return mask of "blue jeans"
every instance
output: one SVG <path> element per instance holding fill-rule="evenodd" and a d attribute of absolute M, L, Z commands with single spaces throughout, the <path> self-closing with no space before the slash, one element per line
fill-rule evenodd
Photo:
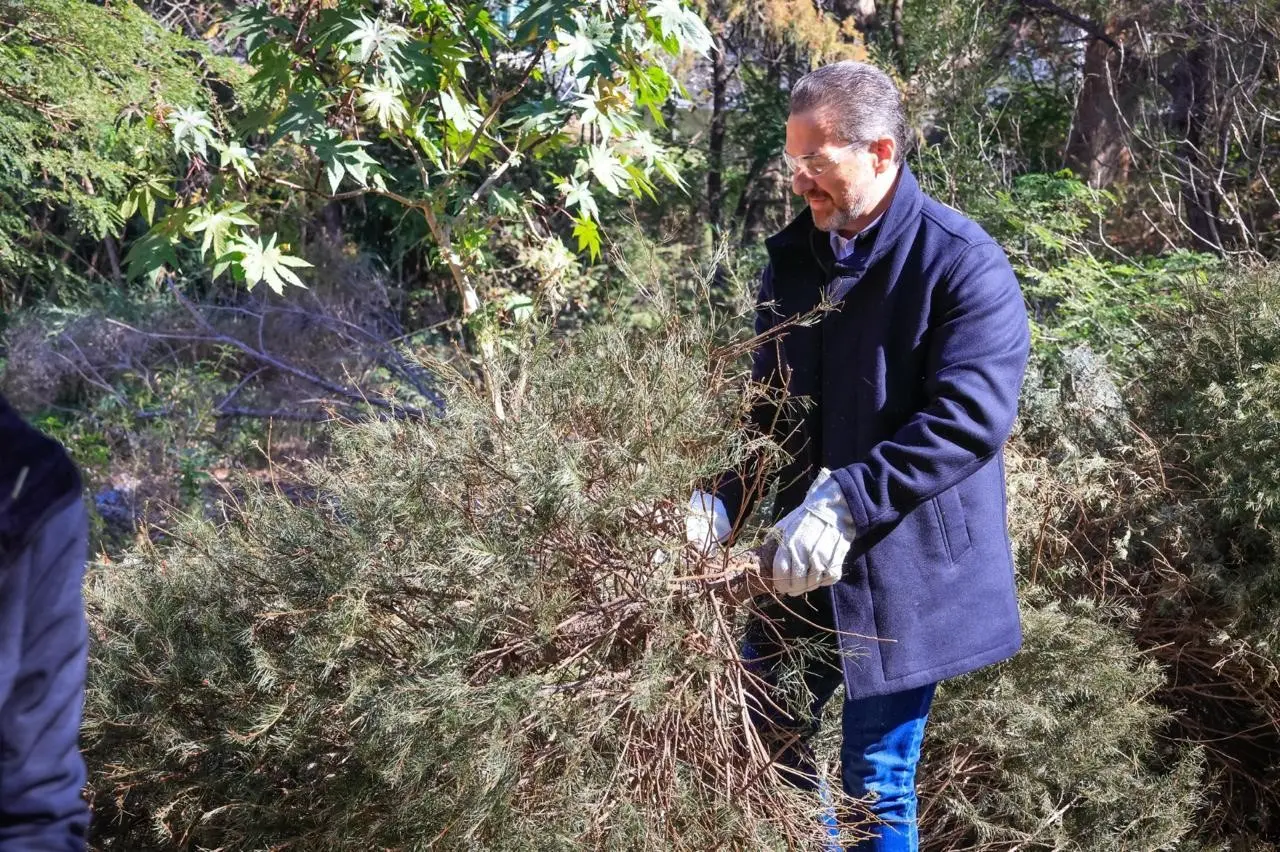
<path fill-rule="evenodd" d="M 800 626 L 787 617 L 769 620 L 756 619 L 748 628 L 742 647 L 743 662 L 763 682 L 766 693 L 752 697 L 751 717 L 766 744 L 779 755 L 778 764 L 789 782 L 800 788 L 822 793 L 809 742 L 817 731 L 823 707 L 844 681 L 834 637 L 818 628 L 824 614 L 819 601 L 813 601 L 799 621 Z M 936 683 L 919 688 L 880 696 L 844 700 L 842 719 L 841 778 L 844 792 L 864 805 L 878 821 L 864 829 L 874 836 L 846 849 L 862 852 L 916 852 L 918 845 L 915 773 L 927 718 Z M 802 677 L 805 690 L 781 686 L 786 671 Z M 796 634 L 800 634 L 803 651 L 794 651 Z M 805 611 L 804 600 L 790 604 L 794 610 Z M 798 693 L 804 693 L 807 706 L 797 706 Z M 810 597 L 818 598 L 825 589 Z"/>

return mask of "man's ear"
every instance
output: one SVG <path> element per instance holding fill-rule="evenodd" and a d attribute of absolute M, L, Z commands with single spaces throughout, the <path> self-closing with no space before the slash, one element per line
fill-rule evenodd
<path fill-rule="evenodd" d="M 894 159 L 896 152 L 896 142 L 890 137 L 883 137 L 872 142 L 871 149 L 877 158 L 874 167 L 877 174 L 882 174 L 894 167 Z"/>

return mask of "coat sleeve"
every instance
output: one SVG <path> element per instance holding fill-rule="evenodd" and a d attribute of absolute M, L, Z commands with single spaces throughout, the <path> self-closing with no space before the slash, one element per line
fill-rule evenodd
<path fill-rule="evenodd" d="M 1002 249 L 993 242 L 970 245 L 961 253 L 935 291 L 932 311 L 937 318 L 931 331 L 924 380 L 927 403 L 887 439 L 874 445 L 863 459 L 833 472 L 852 510 L 859 536 L 880 525 L 894 522 L 909 511 L 965 479 L 997 454 L 1012 430 L 1030 343 L 1028 318 L 1017 280 Z"/>
<path fill-rule="evenodd" d="M 79 499 L 53 515 L 29 542 L 27 552 L 13 566 L 26 571 L 25 600 L 17 608 L 24 620 L 12 689 L 0 710 L 0 852 L 80 852 L 85 846 L 90 811 L 80 793 L 87 773 L 78 747 L 87 663 L 87 626 L 81 587 L 87 550 L 87 514 Z"/>
<path fill-rule="evenodd" d="M 759 435 L 769 436 L 773 434 L 779 416 L 778 393 L 786 384 L 781 353 L 782 341 L 775 335 L 758 342 L 752 351 L 751 383 L 761 389 L 760 395 L 751 408 L 747 428 Z M 736 531 L 769 486 L 768 474 L 758 452 L 747 458 L 740 469 L 728 471 L 718 476 L 713 491 L 723 502 Z M 766 265 L 761 276 L 761 282 L 757 297 L 754 330 L 757 337 L 767 334 L 781 319 L 774 306 L 773 276 L 771 266 Z"/>

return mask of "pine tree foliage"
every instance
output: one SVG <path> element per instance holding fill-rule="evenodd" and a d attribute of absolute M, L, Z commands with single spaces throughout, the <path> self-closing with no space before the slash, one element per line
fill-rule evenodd
<path fill-rule="evenodd" d="M 668 314 L 663 327 L 642 334 L 609 326 L 541 347 L 512 368 L 503 422 L 461 378 L 451 389 L 448 413 L 439 420 L 383 422 L 341 428 L 333 460 L 310 467 L 306 489 L 246 488 L 217 523 L 191 518 L 161 547 L 142 542 L 126 559 L 95 570 L 89 594 L 98 639 L 86 720 L 101 848 L 266 850 L 287 842 L 308 849 L 643 849 L 780 848 L 818 830 L 807 803 L 770 778 L 765 757 L 745 734 L 734 610 L 677 575 L 716 569 L 683 562 L 683 500 L 692 482 L 740 453 L 731 427 L 739 399 L 725 378 L 738 348 L 710 349 L 705 325 Z"/>
<path fill-rule="evenodd" d="M 1161 850 L 1195 834 L 1195 812 L 1201 797 L 1203 759 L 1194 748 L 1169 749 L 1160 739 L 1169 721 L 1169 711 L 1150 699 L 1164 681 L 1159 665 L 1088 602 L 1064 606 L 1040 588 L 1023 588 L 1025 649 L 1010 662 L 943 685 L 938 698 L 924 758 L 925 848 L 936 850 L 962 849 Z"/>
<path fill-rule="evenodd" d="M 682 558 L 681 501 L 692 482 L 731 463 L 748 449 L 734 430 L 743 344 L 693 314 L 658 305 L 651 331 L 608 322 L 504 358 L 504 421 L 461 375 L 450 382 L 448 412 L 437 420 L 339 425 L 332 459 L 311 465 L 303 481 L 234 489 L 218 522 L 190 518 L 156 546 L 143 539 L 124 559 L 95 567 L 89 594 L 97 640 L 86 730 L 101 849 L 268 849 L 291 840 L 310 849 L 780 849 L 812 841 L 817 803 L 781 788 L 742 722 L 742 672 L 735 659 L 741 613 L 679 577 L 719 570 Z M 1025 650 L 1007 663 L 943 685 L 935 707 L 921 781 L 923 841 L 927 849 L 1180 850 L 1264 849 L 1274 830 L 1278 691 L 1271 634 L 1275 554 L 1269 533 L 1237 510 L 1243 495 L 1270 488 L 1272 463 L 1259 454 L 1245 467 L 1216 452 L 1220 440 L 1266 440 L 1270 419 L 1222 418 L 1220 400 L 1264 400 L 1269 309 L 1280 300 L 1266 279 L 1246 279 L 1189 299 L 1199 310 L 1173 314 L 1160 332 L 1199 343 L 1155 350 L 1159 378 L 1141 398 L 1129 396 L 1131 444 L 1104 448 L 1025 421 L 1008 451 L 1011 520 L 1024 603 Z M 836 728 L 827 726 L 822 754 L 831 756 Z"/>
<path fill-rule="evenodd" d="M 1085 603 L 1095 619 L 1124 633 L 1163 672 L 1150 697 L 1173 713 L 1158 727 L 1163 749 L 1197 747 L 1205 762 L 1195 841 L 1267 850 L 1280 829 L 1280 654 L 1275 650 L 1280 603 L 1274 506 L 1280 493 L 1280 468 L 1268 448 L 1274 433 L 1275 367 L 1280 338 L 1275 318 L 1280 292 L 1274 272 L 1220 274 L 1207 285 L 1186 284 L 1183 304 L 1165 310 L 1148 325 L 1152 344 L 1134 354 L 1143 381 L 1127 387 L 1128 418 L 1120 441 L 1105 446 L 1072 437 L 1097 434 L 1087 424 L 1096 411 L 1045 406 L 1046 399 L 1024 406 L 1022 426 L 1010 458 L 1011 521 L 1022 577 L 1076 609 Z M 1035 395 L 1073 380 L 1042 364 L 1027 383 Z M 1094 661 L 1082 651 L 1074 662 L 1075 672 L 1087 672 Z M 1053 417 L 1048 424 L 1034 422 L 1047 412 Z M 1166 752 L 1170 767 L 1182 759 Z"/>

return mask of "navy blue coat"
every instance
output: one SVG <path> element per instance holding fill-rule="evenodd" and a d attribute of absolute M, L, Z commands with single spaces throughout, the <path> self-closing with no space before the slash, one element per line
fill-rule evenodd
<path fill-rule="evenodd" d="M 90 811 L 81 796 L 86 771 L 78 746 L 86 672 L 87 628 L 81 588 L 87 549 L 87 522 L 78 472 L 59 446 L 31 428 L 0 398 L 0 852 L 78 852 L 85 848 Z"/>
<path fill-rule="evenodd" d="M 831 304 L 819 321 L 776 330 L 754 353 L 753 379 L 785 391 L 790 404 L 761 403 L 752 414 L 757 427 L 779 441 L 793 458 L 782 470 L 758 475 L 744 471 L 724 475 L 716 487 L 732 517 L 744 517 L 772 480 L 779 484 L 775 518 L 798 506 L 820 465 L 832 469 L 856 520 L 856 536 L 838 584 L 787 602 L 809 614 L 793 624 L 832 618 L 839 631 L 846 687 L 853 698 L 908 689 L 964 673 L 1011 656 L 1022 644 L 1007 520 L 1002 447 L 1011 431 L 1029 348 L 1029 321 L 1017 280 L 1002 249 L 976 223 L 925 195 L 905 165 L 890 205 L 880 223 L 859 242 L 852 260 L 836 264 L 827 234 L 817 230 L 807 209 L 767 243 L 769 259 L 759 294 L 756 332 L 763 334 L 818 307 L 825 291 Z"/>

